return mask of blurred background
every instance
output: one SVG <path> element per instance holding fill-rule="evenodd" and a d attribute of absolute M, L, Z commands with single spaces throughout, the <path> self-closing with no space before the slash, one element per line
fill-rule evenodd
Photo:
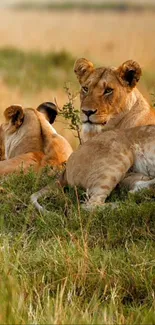
<path fill-rule="evenodd" d="M 137 0 L 133 1 L 127 0 L 88 0 L 72 0 L 68 1 L 62 0 L 33 0 L 29 1 L 23 0 L 1 0 L 0 5 L 0 120 L 3 121 L 3 110 L 9 105 L 13 103 L 18 103 L 24 106 L 30 106 L 35 107 L 44 101 L 53 101 L 55 97 L 61 108 L 67 101 L 67 97 L 64 87 L 65 83 L 69 81 L 71 90 L 75 92 L 80 89 L 73 72 L 73 65 L 75 60 L 80 57 L 86 57 L 93 61 L 97 66 L 102 65 L 107 65 L 118 66 L 125 61 L 129 59 L 137 60 L 143 68 L 143 76 L 139 84 L 140 89 L 151 103 L 155 99 L 152 95 L 155 91 L 155 0 Z M 72 132 L 67 130 L 67 125 L 60 121 L 56 124 L 56 128 L 69 139 L 73 146 L 75 145 L 75 140 Z M 78 99 L 74 104 L 79 107 Z"/>

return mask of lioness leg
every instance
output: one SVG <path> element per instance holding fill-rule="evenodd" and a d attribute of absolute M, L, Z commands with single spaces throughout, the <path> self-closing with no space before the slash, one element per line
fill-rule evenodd
<path fill-rule="evenodd" d="M 127 173 L 127 174 L 123 180 L 121 181 L 120 185 L 128 188 L 130 192 L 134 192 L 138 191 L 143 188 L 148 188 L 152 185 L 154 185 L 154 181 L 153 179 L 151 180 L 149 176 L 144 175 L 140 173 L 136 173 L 130 172 L 132 173 Z"/>
<path fill-rule="evenodd" d="M 105 180 L 107 181 L 102 182 L 102 185 L 87 191 L 87 193 L 89 198 L 87 202 L 82 205 L 83 208 L 88 210 L 92 210 L 94 208 L 98 206 L 104 208 L 108 206 L 116 207 L 118 205 L 115 203 L 105 203 L 106 198 L 109 196 L 112 190 L 118 183 L 119 182 L 115 182 L 115 177 L 111 177 L 111 178 Z M 149 187 L 155 186 L 155 177 L 154 179 L 150 179 L 149 177 L 139 173 L 129 173 L 131 174 L 127 174 L 127 175 L 120 184 L 122 184 L 130 189 L 129 193 L 134 193 L 142 189 L 147 188 L 151 188 Z"/>
<path fill-rule="evenodd" d="M 37 192 L 33 193 L 30 198 L 30 200 L 33 206 L 35 206 L 36 209 L 41 213 L 48 212 L 47 210 L 38 203 L 38 200 L 39 198 L 49 194 L 50 190 L 50 186 L 46 185 L 48 186 L 46 186 Z"/>
<path fill-rule="evenodd" d="M 113 174 L 109 174 L 109 176 L 107 172 L 107 176 L 99 177 L 98 182 L 96 182 L 95 186 L 94 186 L 87 190 L 88 198 L 89 198 L 87 202 L 82 205 L 83 208 L 90 210 L 98 206 L 103 208 L 109 205 L 112 206 L 116 206 L 116 203 L 105 203 L 106 199 L 110 194 L 112 191 L 120 181 L 122 177 L 122 174 L 119 167 L 116 166 L 114 170 L 113 169 Z"/>
<path fill-rule="evenodd" d="M 0 175 L 4 175 L 9 174 L 16 171 L 20 171 L 21 169 L 25 172 L 32 166 L 35 171 L 38 171 L 41 166 L 42 168 L 42 162 L 44 155 L 42 152 L 29 152 L 31 153 L 26 153 L 10 159 L 8 160 L 0 161 Z"/>
<path fill-rule="evenodd" d="M 141 189 L 145 189 L 148 188 L 148 189 L 154 186 L 155 186 L 155 177 L 154 179 L 144 180 L 140 180 L 136 182 L 135 183 L 133 188 L 128 192 L 133 193 L 140 191 Z"/>
<path fill-rule="evenodd" d="M 105 189 L 105 191 L 102 187 L 100 188 L 94 188 L 93 190 L 94 194 L 91 193 L 91 195 L 89 199 L 83 204 L 82 203 L 82 208 L 86 210 L 92 210 L 97 207 L 101 207 L 103 209 L 108 206 L 114 207 L 117 205 L 114 203 L 105 203 L 106 198 L 108 197 L 112 190 L 110 189 Z M 89 189 L 88 191 L 88 197 L 89 195 Z"/>

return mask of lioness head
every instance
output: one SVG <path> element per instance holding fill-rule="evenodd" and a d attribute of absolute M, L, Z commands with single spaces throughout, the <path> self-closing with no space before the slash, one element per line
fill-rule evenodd
<path fill-rule="evenodd" d="M 138 63 L 134 61 L 130 60 L 123 63 L 119 68 L 109 67 L 107 68 L 103 67 L 99 68 L 95 68 L 91 62 L 86 59 L 82 58 L 75 61 L 74 71 L 78 79 L 81 86 L 80 96 L 81 104 L 81 116 L 83 127 L 83 132 L 95 134 L 101 130 L 111 119 L 116 117 L 125 110 L 131 100 L 131 94 L 133 90 L 140 78 L 141 74 L 141 69 Z"/>
<path fill-rule="evenodd" d="M 4 112 L 4 116 L 6 121 L 12 129 L 13 132 L 20 127 L 23 123 L 26 115 L 27 109 L 23 109 L 22 106 L 18 105 L 10 105 Z M 55 104 L 50 102 L 44 102 L 37 107 L 37 111 L 38 111 L 44 114 L 45 117 L 49 122 L 51 124 L 54 122 L 57 115 L 57 109 Z"/>
<path fill-rule="evenodd" d="M 8 160 L 13 157 L 27 152 L 44 151 L 43 127 L 42 124 L 44 120 L 48 121 L 47 126 L 49 125 L 50 127 L 51 134 L 56 133 L 55 129 L 51 125 L 54 121 L 57 114 L 57 110 L 55 104 L 48 102 L 46 102 L 39 105 L 37 109 L 29 108 L 24 108 L 19 105 L 12 105 L 7 108 L 4 112 L 5 122 L 2 126 L 4 136 L 3 138 L 5 150 L 5 156 Z M 42 119 L 40 118 L 40 114 L 44 118 Z"/>

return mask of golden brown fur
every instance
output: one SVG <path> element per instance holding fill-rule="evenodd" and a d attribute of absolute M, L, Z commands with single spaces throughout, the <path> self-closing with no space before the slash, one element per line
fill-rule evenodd
<path fill-rule="evenodd" d="M 5 159 L 5 155 L 4 140 L 4 134 L 2 124 L 0 127 L 0 161 L 4 160 Z"/>
<path fill-rule="evenodd" d="M 22 167 L 25 172 L 31 165 L 35 170 L 39 170 L 42 167 L 47 165 L 54 166 L 61 166 L 67 160 L 73 150 L 66 139 L 57 133 L 50 123 L 53 123 L 57 114 L 55 104 L 47 102 L 40 105 L 37 109 L 27 108 L 23 109 L 20 105 L 13 105 L 7 108 L 4 113 L 5 119 L 5 123 L 1 127 L 0 132 L 0 138 L 1 160 L 5 157 L 5 161 L 0 161 L 0 174 L 8 174 L 20 169 Z"/>
<path fill-rule="evenodd" d="M 155 158 L 155 126 L 142 126 L 124 130 L 114 130 L 108 131 L 98 134 L 78 148 L 76 152 L 72 153 L 66 164 L 66 172 L 63 174 L 61 182 L 65 184 L 65 179 L 70 186 L 82 186 L 87 192 L 89 199 L 84 206 L 87 208 L 91 208 L 104 205 L 107 197 L 116 186 L 120 182 L 123 180 L 125 175 L 132 166 L 134 174 L 134 181 L 131 187 L 133 192 L 145 187 L 148 187 L 155 184 Z"/>
<path fill-rule="evenodd" d="M 84 58 L 76 60 L 74 70 L 81 86 L 80 96 L 81 104 L 82 133 L 82 137 L 84 142 L 103 130 L 109 129 L 116 127 L 120 129 L 124 129 L 142 125 L 155 124 L 155 110 L 150 107 L 148 103 L 136 87 L 136 85 L 140 78 L 141 74 L 141 69 L 138 63 L 132 60 L 126 61 L 119 68 L 107 67 L 95 68 L 91 62 Z"/>

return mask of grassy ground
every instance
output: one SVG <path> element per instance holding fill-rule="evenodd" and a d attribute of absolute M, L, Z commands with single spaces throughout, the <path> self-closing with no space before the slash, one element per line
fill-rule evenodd
<path fill-rule="evenodd" d="M 45 169 L 40 177 L 31 171 L 26 175 L 14 175 L 1 179 L 0 208 L 0 274 L 1 278 L 0 285 L 0 302 L 1 306 L 0 319 L 1 324 L 129 324 L 155 324 L 155 307 L 154 303 L 155 285 L 155 200 L 155 190 L 144 191 L 134 196 L 122 190 L 115 191 L 110 198 L 111 201 L 120 201 L 120 207 L 114 210 L 107 209 L 104 213 L 100 211 L 89 213 L 81 211 L 78 203 L 84 199 L 83 191 L 79 190 L 78 194 L 72 189 L 66 189 L 65 193 L 55 186 L 55 178 L 49 174 L 49 170 Z M 29 198 L 32 193 L 48 183 L 51 183 L 51 192 L 49 198 L 42 199 L 42 203 L 50 212 L 43 216 L 38 214 L 30 204 Z"/>

